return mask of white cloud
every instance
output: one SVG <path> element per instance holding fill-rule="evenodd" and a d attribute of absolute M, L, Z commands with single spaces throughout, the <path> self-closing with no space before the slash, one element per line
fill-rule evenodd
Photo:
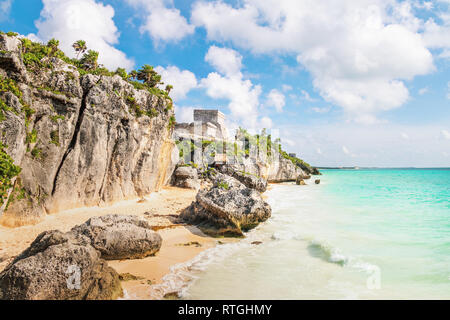
<path fill-rule="evenodd" d="M 400 134 L 403 139 L 408 140 L 409 140 L 409 135 L 403 132 Z"/>
<path fill-rule="evenodd" d="M 447 96 L 446 94 L 447 99 L 450 99 L 450 80 L 447 84 Z"/>
<path fill-rule="evenodd" d="M 392 0 L 356 0 L 336 1 L 332 0 L 312 1 L 268 0 L 244 0 L 234 7 L 221 1 L 209 2 L 197 2 L 193 7 L 191 22 L 198 26 L 204 27 L 210 40 L 226 42 L 230 41 L 235 45 L 256 53 L 286 53 L 296 55 L 299 63 L 312 74 L 314 86 L 324 99 L 342 107 L 351 119 L 372 119 L 364 122 L 376 123 L 376 113 L 400 107 L 409 99 L 409 92 L 403 81 L 434 71 L 433 58 L 418 31 L 422 22 L 412 14 L 412 6 L 408 3 L 402 3 Z"/>
<path fill-rule="evenodd" d="M 303 99 L 310 102 L 314 102 L 318 100 L 312 98 L 309 93 L 305 90 L 301 90 L 302 98 Z"/>
<path fill-rule="evenodd" d="M 4 1 L 0 1 L 0 22 L 3 21 L 7 20 L 9 17 L 13 0 L 2 0 Z"/>
<path fill-rule="evenodd" d="M 241 59 L 239 54 L 233 50 L 214 47 L 211 47 L 204 59 L 211 64 L 220 73 L 214 72 L 211 73 L 200 81 L 200 87 L 205 89 L 208 96 L 214 99 L 225 99 L 230 101 L 227 107 L 231 110 L 232 121 L 238 120 L 245 123 L 246 128 L 253 128 L 257 126 L 258 122 L 258 117 L 259 97 L 261 93 L 261 87 L 253 84 L 250 80 L 244 79 L 242 74 L 237 67 L 241 65 Z M 230 67 L 228 70 L 226 65 L 218 58 L 224 58 L 226 62 L 230 63 Z"/>
<path fill-rule="evenodd" d="M 180 123 L 189 123 L 193 122 L 193 113 L 195 108 L 193 107 L 185 107 L 187 106 L 182 107 L 175 105 L 174 108 L 177 122 Z"/>
<path fill-rule="evenodd" d="M 418 93 L 420 94 L 418 95 L 423 95 L 429 92 L 429 88 L 428 87 L 424 87 L 424 88 L 419 89 Z"/>
<path fill-rule="evenodd" d="M 342 150 L 345 154 L 349 155 L 347 154 L 350 154 L 350 152 L 346 146 L 342 146 Z"/>
<path fill-rule="evenodd" d="M 200 83 L 201 87 L 205 88 L 208 96 L 215 99 L 226 99 L 230 101 L 228 105 L 232 116 L 242 121 L 246 121 L 246 127 L 252 127 L 256 125 L 258 113 L 259 100 L 259 96 L 261 93 L 261 88 L 258 84 L 254 86 L 250 80 L 246 80 L 239 78 L 232 78 L 213 72 L 208 75 L 207 78 L 202 79 Z"/>
<path fill-rule="evenodd" d="M 169 95 L 176 101 L 180 100 L 185 98 L 187 93 L 198 86 L 197 80 L 195 74 L 190 71 L 186 70 L 181 71 L 178 67 L 174 66 L 169 66 L 166 68 L 159 66 L 154 69 L 162 76 L 162 81 L 167 85 L 172 85 L 173 89 Z"/>
<path fill-rule="evenodd" d="M 328 113 L 330 110 L 330 108 L 328 107 L 318 108 L 320 107 L 315 107 L 311 108 L 311 110 L 317 113 L 324 114 L 324 113 Z"/>
<path fill-rule="evenodd" d="M 316 148 L 316 150 L 317 154 L 322 155 L 323 154 L 321 148 Z"/>
<path fill-rule="evenodd" d="M 434 5 L 432 1 L 425 1 L 422 3 L 418 2 L 414 3 L 414 6 L 417 8 L 421 9 L 428 10 L 428 11 L 433 9 L 434 7 Z"/>
<path fill-rule="evenodd" d="M 285 105 L 285 98 L 284 94 L 279 91 L 275 89 L 272 89 L 268 95 L 266 104 L 271 107 L 276 107 L 274 108 L 278 111 L 276 112 L 282 112 Z"/>
<path fill-rule="evenodd" d="M 290 140 L 295 141 L 295 146 L 290 148 L 290 152 L 296 152 L 301 158 L 315 166 L 331 166 L 336 167 L 357 165 L 363 167 L 372 167 L 376 166 L 389 167 L 408 167 L 412 166 L 421 167 L 449 167 L 448 158 L 440 157 L 443 150 L 450 154 L 447 147 L 450 140 L 444 139 L 440 131 L 445 128 L 449 132 L 444 118 L 442 123 L 403 125 L 393 123 L 375 124 L 371 126 L 360 125 L 355 123 L 333 123 L 313 124 L 303 123 L 301 127 L 296 124 L 283 125 L 282 130 L 286 131 Z M 399 136 L 401 132 L 409 133 L 411 144 Z M 347 148 L 348 154 L 343 151 L 343 145 Z M 322 154 L 317 154 L 317 147 L 321 150 Z M 437 131 L 436 126 L 441 127 Z"/>
<path fill-rule="evenodd" d="M 439 57 L 444 58 L 450 57 L 450 40 L 449 36 L 450 30 L 450 7 L 449 5 L 447 12 L 441 11 L 437 14 L 437 18 L 442 22 L 440 23 L 436 22 L 435 18 L 431 18 L 427 20 L 424 26 L 423 38 L 426 45 L 431 48 L 436 49 L 443 49 Z"/>
<path fill-rule="evenodd" d="M 169 1 L 159 0 L 127 0 L 127 2 L 138 10 L 143 11 L 145 15 L 145 22 L 140 28 L 140 33 L 148 33 L 154 41 L 178 41 L 189 35 L 193 34 L 195 30 L 194 26 L 189 24 L 184 16 L 182 16 L 179 10 L 175 8 L 168 8 L 165 3 Z"/>
<path fill-rule="evenodd" d="M 444 138 L 447 140 L 450 140 L 450 132 L 444 129 L 444 130 L 441 131 L 441 134 L 443 137 Z"/>
<path fill-rule="evenodd" d="M 262 117 L 260 123 L 260 127 L 262 128 L 271 129 L 273 125 L 273 124 L 272 120 L 268 117 Z"/>
<path fill-rule="evenodd" d="M 236 51 L 231 49 L 225 48 L 220 48 L 215 46 L 211 46 L 208 51 L 205 57 L 205 61 L 209 63 L 219 72 L 227 76 L 233 77 L 234 76 L 238 77 L 242 77 L 241 73 L 242 63 L 242 56 Z"/>
<path fill-rule="evenodd" d="M 284 84 L 282 86 L 282 91 L 285 92 L 291 91 L 293 89 L 292 86 Z"/>
<path fill-rule="evenodd" d="M 113 8 L 109 5 L 105 5 L 94 0 L 43 0 L 44 7 L 36 24 L 38 31 L 37 35 L 32 34 L 28 35 L 29 38 L 45 42 L 52 38 L 57 38 L 60 42 L 60 47 L 68 56 L 75 57 L 75 53 L 72 47 L 73 42 L 81 39 L 86 41 L 89 49 L 93 49 L 100 52 L 99 62 L 103 64 L 108 68 L 113 70 L 119 67 L 130 69 L 135 65 L 124 53 L 113 46 L 118 43 L 119 37 L 119 33 L 113 19 L 115 13 Z"/>

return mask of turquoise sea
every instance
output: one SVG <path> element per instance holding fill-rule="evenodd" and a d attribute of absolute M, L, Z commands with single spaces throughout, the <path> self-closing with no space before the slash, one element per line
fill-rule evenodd
<path fill-rule="evenodd" d="M 450 169 L 366 169 L 362 170 L 323 170 L 320 186 L 310 179 L 308 187 L 289 184 L 274 185 L 266 194 L 273 210 L 272 218 L 249 233 L 247 238 L 237 243 L 223 245 L 206 251 L 189 264 L 173 272 L 183 270 L 185 279 L 189 279 L 189 285 L 184 287 L 183 297 L 187 299 L 450 299 Z M 259 246 L 251 243 L 255 241 L 263 241 Z"/>

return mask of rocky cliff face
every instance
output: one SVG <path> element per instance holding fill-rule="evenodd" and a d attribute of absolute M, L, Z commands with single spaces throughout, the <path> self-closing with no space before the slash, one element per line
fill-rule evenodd
<path fill-rule="evenodd" d="M 14 226 L 37 222 L 46 214 L 77 207 L 109 204 L 116 201 L 139 197 L 156 190 L 168 182 L 177 162 L 178 153 L 171 138 L 173 117 L 172 102 L 164 97 L 155 95 L 145 90 L 136 90 L 133 85 L 118 76 L 80 75 L 75 67 L 56 58 L 44 58 L 43 67 L 32 72 L 24 65 L 21 52 L 21 41 L 15 37 L 0 35 L 0 81 L 9 83 L 17 89 L 0 91 L 0 98 L 4 103 L 2 110 L 4 118 L 0 123 L 0 142 L 7 146 L 6 152 L 22 170 L 17 178 L 7 204 L 3 203 L 4 212 L 0 220 L 5 225 Z"/>

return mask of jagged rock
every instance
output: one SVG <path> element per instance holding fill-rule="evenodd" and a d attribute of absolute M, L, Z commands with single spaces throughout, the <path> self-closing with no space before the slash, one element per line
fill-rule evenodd
<path fill-rule="evenodd" d="M 119 275 L 102 260 L 99 253 L 89 244 L 89 239 L 69 233 L 62 233 L 58 231 L 48 231 L 39 235 L 34 242 L 5 269 L 0 275 L 0 299 L 7 300 L 80 300 L 84 299 L 95 300 L 116 299 L 122 295 L 122 290 L 119 279 Z"/>
<path fill-rule="evenodd" d="M 75 227 L 71 231 L 72 233 L 85 236 L 90 239 L 92 246 L 101 252 L 102 258 L 109 260 L 138 259 L 153 255 L 160 250 L 162 242 L 161 236 L 152 230 L 148 222 L 143 218 L 135 216 L 117 215 L 105 215 L 107 216 L 96 217 L 92 218 L 85 223 Z"/>
<path fill-rule="evenodd" d="M 254 189 L 260 192 L 265 192 L 267 189 L 267 180 L 260 177 L 254 174 L 247 172 L 241 170 L 235 166 L 227 165 L 223 165 L 225 166 L 220 166 L 220 172 L 227 175 L 231 176 L 239 181 L 249 188 Z"/>
<path fill-rule="evenodd" d="M 316 186 L 317 185 L 321 183 L 321 180 L 320 179 L 316 179 L 315 182 Z"/>
<path fill-rule="evenodd" d="M 146 90 L 138 90 L 119 76 L 80 75 L 75 67 L 57 58 L 43 58 L 43 65 L 51 64 L 52 68 L 43 67 L 27 70 L 21 59 L 20 39 L 2 34 L 0 38 L 0 76 L 14 79 L 22 94 L 21 99 L 8 92 L 1 97 L 14 111 L 5 111 L 6 119 L 0 122 L 0 142 L 8 146 L 6 151 L 22 169 L 16 183 L 17 194 L 12 193 L 8 208 L 2 215 L 0 223 L 13 227 L 38 222 L 48 213 L 55 213 L 63 210 L 87 206 L 107 205 L 122 200 L 143 197 L 167 184 L 178 161 L 178 153 L 171 138 L 172 131 L 168 126 L 174 114 L 171 101 L 163 96 L 154 95 Z M 137 107 L 143 114 L 139 116 L 136 111 Z M 135 104 L 130 103 L 129 98 L 134 98 Z M 26 115 L 27 107 L 30 112 Z"/>
<path fill-rule="evenodd" d="M 181 179 L 196 179 L 198 178 L 198 174 L 196 169 L 192 167 L 188 166 L 184 166 L 176 169 L 175 173 L 174 173 L 176 178 Z"/>
<path fill-rule="evenodd" d="M 232 236 L 239 237 L 243 236 L 243 232 L 251 229 L 255 227 L 261 222 L 266 221 L 271 215 L 271 208 L 262 198 L 259 192 L 253 189 L 248 188 L 234 178 L 220 174 L 213 186 L 210 190 L 201 190 L 197 195 L 195 202 L 181 213 L 180 217 L 187 222 L 196 225 L 205 233 L 214 236 Z"/>
<path fill-rule="evenodd" d="M 286 159 L 280 155 L 277 160 L 272 163 L 269 169 L 268 176 L 268 181 L 276 183 L 281 182 L 287 182 L 296 181 L 296 178 L 300 175 L 305 175 L 304 171 L 300 168 L 296 166 L 288 159 Z"/>
<path fill-rule="evenodd" d="M 200 181 L 198 178 L 198 173 L 196 169 L 192 167 L 186 166 L 181 166 L 176 169 L 174 173 L 173 181 L 173 185 L 183 188 L 193 189 L 197 190 L 200 189 Z"/>
<path fill-rule="evenodd" d="M 315 167 L 313 167 L 312 170 L 311 174 L 314 175 L 322 175 L 322 173 L 320 173 L 320 171 Z"/>

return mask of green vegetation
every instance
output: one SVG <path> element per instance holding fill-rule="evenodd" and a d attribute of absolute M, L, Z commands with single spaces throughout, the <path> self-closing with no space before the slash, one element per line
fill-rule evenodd
<path fill-rule="evenodd" d="M 115 74 L 121 76 L 123 80 L 128 81 L 129 77 L 125 69 L 123 68 L 117 68 L 115 72 Z"/>
<path fill-rule="evenodd" d="M 156 96 L 170 99 L 169 95 L 170 91 L 173 87 L 168 85 L 165 90 L 159 89 L 157 85 L 164 85 L 161 81 L 161 76 L 149 65 L 145 65 L 137 71 L 133 70 L 129 75 L 124 68 L 119 68 L 114 72 L 109 71 L 108 69 L 98 63 L 100 53 L 96 51 L 88 49 L 85 41 L 81 40 L 76 41 L 72 46 L 77 54 L 76 58 L 72 59 L 68 57 L 58 48 L 59 44 L 59 40 L 52 39 L 46 44 L 37 43 L 22 37 L 22 55 L 24 63 L 29 71 L 36 71 L 40 68 L 54 68 L 49 60 L 42 61 L 44 58 L 55 57 L 60 59 L 67 63 L 76 67 L 81 75 L 92 74 L 96 75 L 109 76 L 118 75 L 131 84 L 138 90 L 145 90 Z"/>
<path fill-rule="evenodd" d="M 63 120 L 64 122 L 65 118 L 65 117 L 61 115 L 55 115 L 50 117 L 51 121 L 57 123 L 59 119 L 60 120 Z"/>
<path fill-rule="evenodd" d="M 57 130 L 53 130 L 55 131 L 51 131 L 50 135 L 51 141 L 49 142 L 55 145 L 58 146 L 60 145 L 59 135 L 59 131 Z"/>
<path fill-rule="evenodd" d="M 31 152 L 31 156 L 32 154 L 33 159 L 40 159 L 42 156 L 42 150 L 36 146 L 36 148 L 35 146 Z"/>
<path fill-rule="evenodd" d="M 80 61 L 80 63 L 85 70 L 88 71 L 93 71 L 102 72 L 102 70 L 97 70 L 99 67 L 98 60 L 99 56 L 99 52 L 93 50 L 89 50 L 85 53 Z M 110 73 L 107 69 L 101 68 L 100 69 L 106 70 L 106 73 Z"/>
<path fill-rule="evenodd" d="M 19 175 L 21 171 L 20 167 L 15 165 L 13 160 L 7 153 L 5 149 L 7 147 L 0 142 L 0 205 L 3 205 L 8 196 L 8 190 L 13 187 L 12 181 L 15 177 Z"/>
<path fill-rule="evenodd" d="M 218 188 L 220 188 L 224 190 L 229 190 L 230 187 L 229 186 L 227 182 L 223 181 L 222 181 L 218 183 Z"/>
<path fill-rule="evenodd" d="M 144 115 L 146 115 L 151 118 L 158 116 L 158 111 L 153 107 L 148 110 L 143 109 L 137 102 L 135 98 L 131 96 L 127 96 L 126 101 L 129 106 L 133 111 L 135 113 L 136 117 L 140 117 Z"/>
<path fill-rule="evenodd" d="M 9 205 L 15 201 L 18 200 L 28 199 L 31 203 L 31 198 L 27 192 L 21 185 L 21 182 L 19 177 L 16 181 L 15 185 L 9 197 L 7 202 L 6 209 L 8 209 Z"/>
<path fill-rule="evenodd" d="M 171 130 L 175 127 L 176 121 L 175 116 L 171 116 L 169 119 L 169 123 L 168 126 L 169 130 Z"/>
<path fill-rule="evenodd" d="M 23 106 L 25 104 L 22 99 L 22 93 L 18 87 L 17 87 L 16 83 L 13 79 L 7 78 L 0 76 L 0 95 L 7 92 L 11 92 L 13 94 L 17 97 L 18 97 Z M 7 111 L 13 111 L 14 113 L 14 109 L 6 104 L 6 103 L 1 97 L 0 99 L 0 122 L 4 120 L 6 118 L 5 113 Z"/>
<path fill-rule="evenodd" d="M 26 143 L 29 144 L 36 143 L 37 139 L 37 132 L 34 128 L 32 131 L 27 133 L 26 139 Z"/>
<path fill-rule="evenodd" d="M 281 149 L 281 145 L 280 144 L 279 150 L 280 154 L 286 159 L 290 160 L 293 164 L 308 172 L 312 172 L 313 170 L 313 169 L 310 164 L 309 164 L 302 160 L 296 157 L 293 157 L 289 156 L 289 154 Z"/>
<path fill-rule="evenodd" d="M 77 54 L 76 60 L 77 59 L 78 61 L 80 54 L 84 54 L 86 52 L 87 48 L 86 42 L 82 40 L 77 40 L 72 46 Z"/>
<path fill-rule="evenodd" d="M 137 79 L 142 81 L 151 88 L 155 88 L 158 84 L 163 84 L 161 81 L 161 75 L 160 75 L 154 70 L 152 66 L 148 65 L 144 65 L 141 69 L 138 70 L 136 75 Z"/>
<path fill-rule="evenodd" d="M 1 98 L 0 101 L 0 122 L 6 119 L 5 112 L 8 111 L 13 111 L 13 108 L 9 107 Z"/>

